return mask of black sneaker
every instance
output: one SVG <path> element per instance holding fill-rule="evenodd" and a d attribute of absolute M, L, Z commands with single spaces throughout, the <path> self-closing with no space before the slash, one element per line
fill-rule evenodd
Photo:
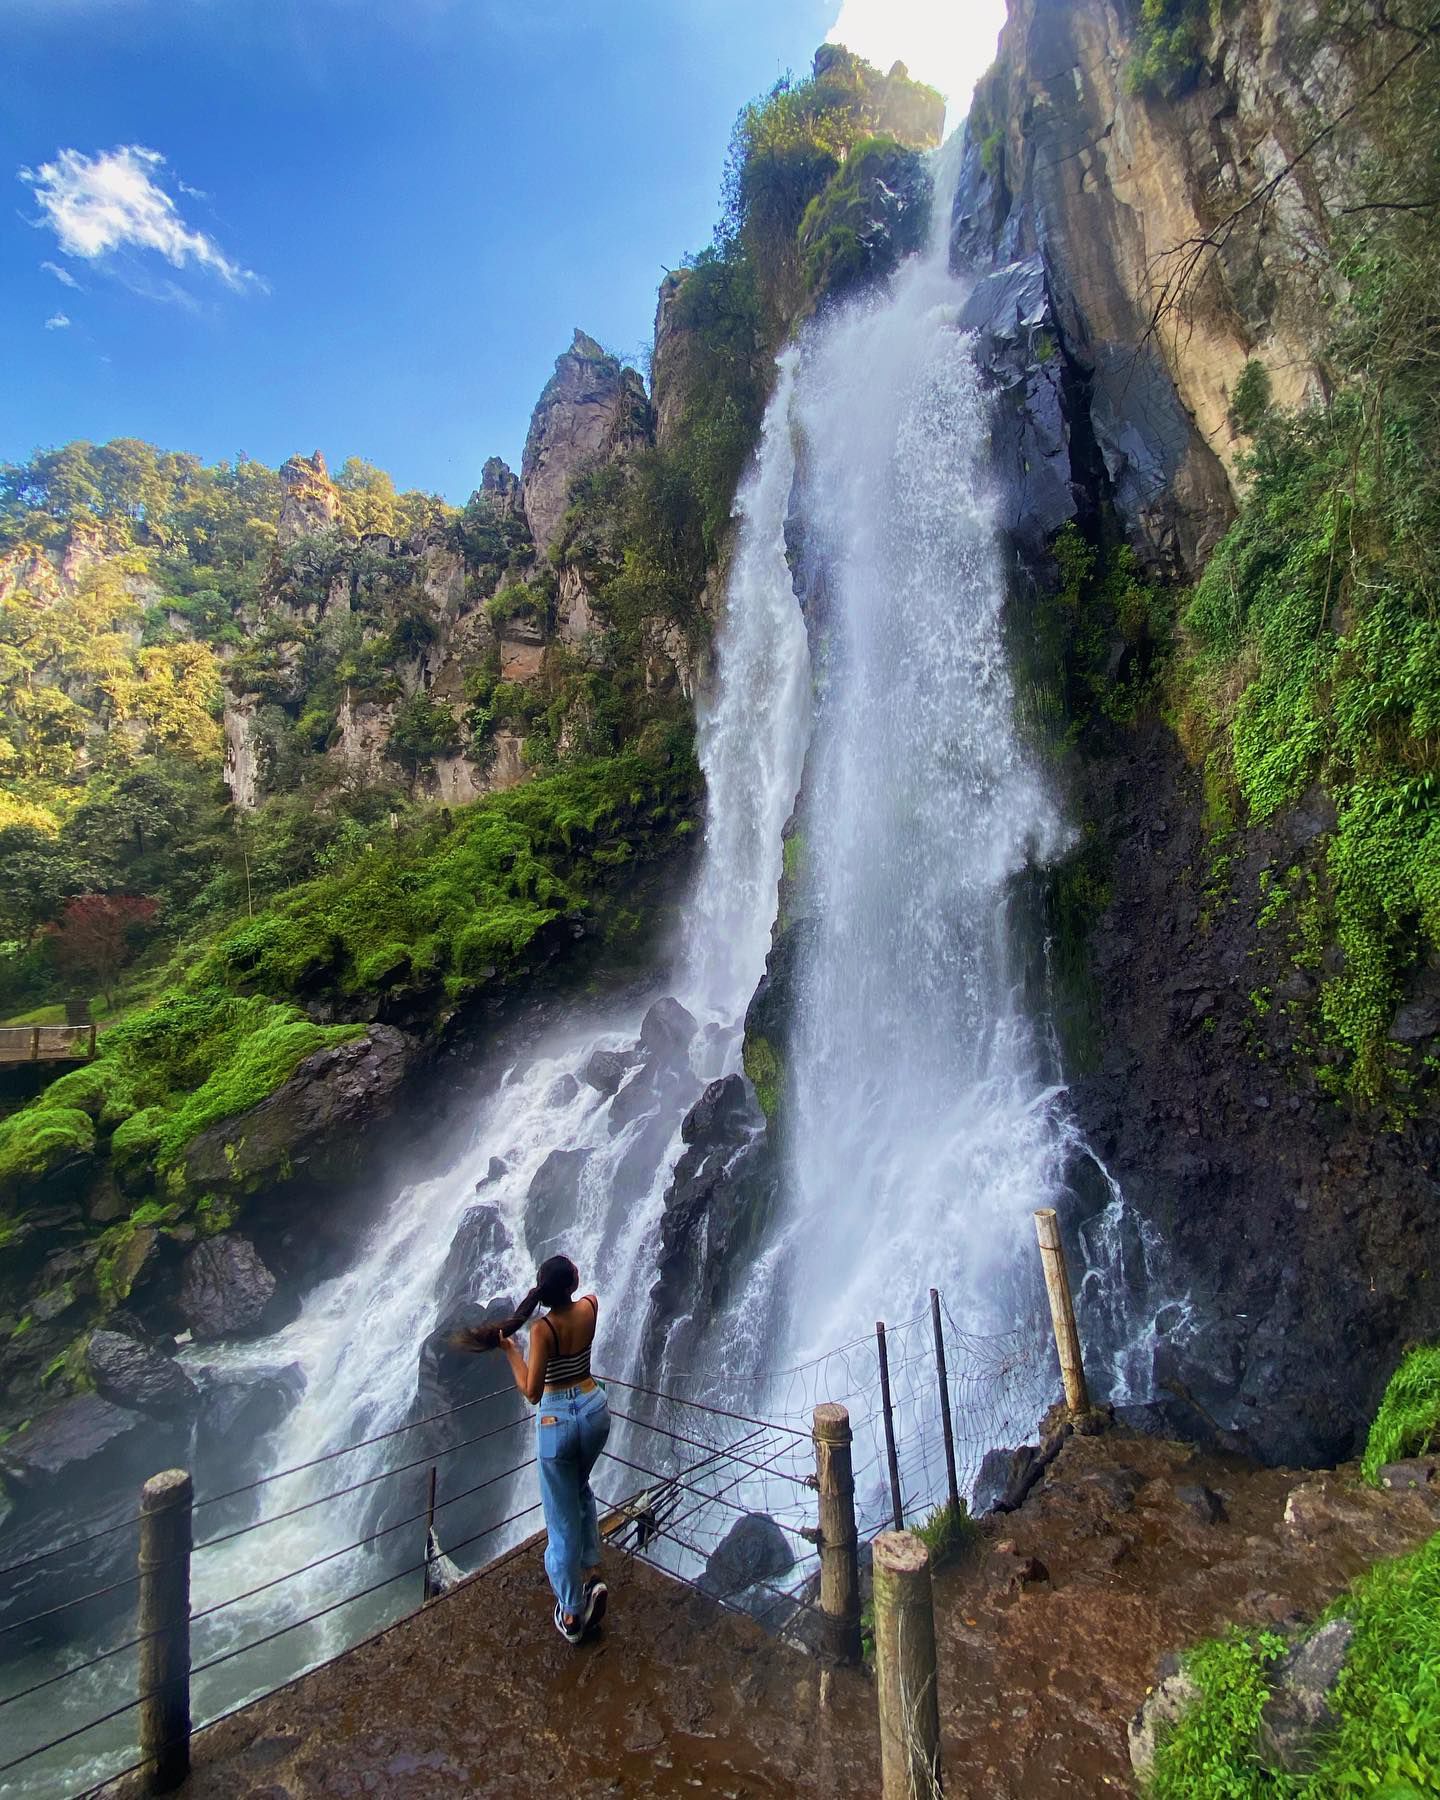
<path fill-rule="evenodd" d="M 557 1630 L 572 1647 L 579 1645 L 584 1635 L 585 1623 L 588 1613 L 577 1620 L 573 1626 L 567 1626 L 564 1621 L 563 1609 L 557 1599 L 554 1610 L 554 1623 Z"/>
<path fill-rule="evenodd" d="M 579 1627 L 582 1633 L 598 1628 L 604 1618 L 608 1602 L 608 1589 L 603 1580 L 597 1577 L 591 1579 L 585 1586 L 585 1606 L 580 1616 Z"/>

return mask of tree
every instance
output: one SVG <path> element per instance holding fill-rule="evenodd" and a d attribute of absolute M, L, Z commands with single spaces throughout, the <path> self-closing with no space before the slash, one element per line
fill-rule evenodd
<path fill-rule="evenodd" d="M 0 935 L 29 944 L 38 929 L 56 918 L 68 901 L 93 883 L 94 873 L 84 857 L 50 831 L 22 823 L 0 830 L 0 864 L 5 870 L 5 881 L 0 886 Z"/>
<path fill-rule="evenodd" d="M 407 699 L 397 710 L 387 749 L 415 772 L 423 761 L 458 749 L 460 741 L 459 728 L 451 712 L 421 691 Z"/>
<path fill-rule="evenodd" d="M 129 895 L 83 894 L 68 902 L 58 922 L 49 928 L 53 953 L 62 971 L 73 978 L 89 978 L 98 983 L 109 1007 L 113 1007 L 114 988 L 120 972 L 134 954 L 134 939 L 139 930 L 153 919 L 158 907 L 152 898 Z"/>

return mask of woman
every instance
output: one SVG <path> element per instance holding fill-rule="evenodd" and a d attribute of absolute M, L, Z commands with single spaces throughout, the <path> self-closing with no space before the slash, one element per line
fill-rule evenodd
<path fill-rule="evenodd" d="M 548 1538 L 544 1565 L 556 1598 L 554 1620 L 557 1630 L 574 1646 L 603 1618 L 609 1595 L 600 1574 L 600 1550 L 596 1501 L 589 1484 L 590 1473 L 608 1438 L 610 1420 L 604 1388 L 590 1374 L 590 1357 L 598 1316 L 598 1300 L 593 1293 L 574 1299 L 579 1277 L 575 1265 L 565 1256 L 553 1256 L 540 1265 L 535 1283 L 512 1316 L 497 1325 L 473 1328 L 456 1339 L 462 1347 L 481 1351 L 499 1346 L 507 1355 L 517 1387 L 529 1403 L 537 1404 L 537 1458 Z M 549 1310 L 531 1326 L 527 1360 L 513 1339 L 541 1302 Z"/>

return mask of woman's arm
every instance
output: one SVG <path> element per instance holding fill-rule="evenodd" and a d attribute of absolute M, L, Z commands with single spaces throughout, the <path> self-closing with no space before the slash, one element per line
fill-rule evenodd
<path fill-rule="evenodd" d="M 517 1388 L 528 1402 L 537 1404 L 543 1392 L 545 1373 L 550 1355 L 549 1334 L 539 1330 L 538 1325 L 544 1321 L 538 1321 L 530 1330 L 528 1363 L 512 1337 L 500 1337 L 500 1346 L 507 1356 Z"/>

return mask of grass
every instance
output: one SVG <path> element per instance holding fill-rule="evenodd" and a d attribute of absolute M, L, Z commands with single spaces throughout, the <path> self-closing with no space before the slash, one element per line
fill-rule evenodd
<path fill-rule="evenodd" d="M 1390 1380 L 1370 1430 L 1361 1466 L 1364 1479 L 1378 1485 L 1379 1471 L 1386 1464 L 1440 1448 L 1440 1345 L 1412 1348 Z"/>
<path fill-rule="evenodd" d="M 1352 1793 L 1388 1800 L 1440 1794 L 1440 1538 L 1438 1534 L 1411 1555 L 1376 1565 L 1357 1580 L 1326 1615 L 1349 1617 L 1355 1628 L 1347 1660 L 1331 1701 L 1338 1725 L 1318 1746 L 1316 1767 L 1303 1776 L 1278 1775 L 1264 1766 L 1255 1752 L 1255 1734 L 1269 1690 L 1268 1670 L 1287 1646 L 1272 1632 L 1250 1640 L 1237 1634 L 1199 1646 L 1184 1661 L 1202 1696 L 1161 1744 L 1147 1794 L 1153 1800 L 1332 1800 Z"/>
<path fill-rule="evenodd" d="M 1324 1616 L 1349 1618 L 1355 1632 L 1331 1702 L 1336 1728 L 1317 1744 L 1317 1764 L 1304 1776 L 1277 1775 L 1258 1760 L 1255 1737 L 1270 1689 L 1269 1670 L 1289 1646 L 1273 1632 L 1250 1638 L 1236 1632 L 1196 1647 L 1183 1662 L 1201 1697 L 1160 1744 L 1148 1792 L 1149 1800 L 1325 1800 L 1355 1794 L 1390 1800 L 1440 1794 L 1440 1533 L 1408 1556 L 1377 1564 L 1360 1576 Z M 1410 1351 L 1390 1381 L 1370 1433 L 1361 1471 L 1373 1482 L 1381 1465 L 1440 1441 L 1440 1345 Z"/>
<path fill-rule="evenodd" d="M 938 1568 L 970 1546 L 978 1538 L 978 1528 L 970 1516 L 963 1498 L 956 1509 L 947 1502 L 933 1510 L 923 1522 L 908 1528 L 928 1547 L 933 1568 Z"/>

